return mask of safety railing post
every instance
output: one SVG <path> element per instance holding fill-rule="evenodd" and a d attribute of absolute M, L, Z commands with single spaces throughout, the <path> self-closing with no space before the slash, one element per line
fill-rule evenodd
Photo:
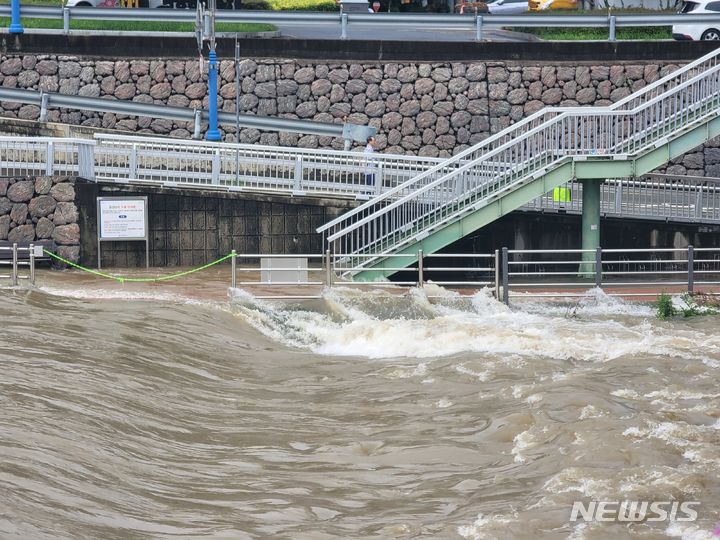
<path fill-rule="evenodd" d="M 236 259 L 237 257 L 236 250 L 233 249 L 231 252 L 231 286 L 232 288 L 236 288 Z"/>
<path fill-rule="evenodd" d="M 325 260 L 326 260 L 325 264 L 326 274 L 326 284 L 327 288 L 332 287 L 333 282 L 332 277 L 332 257 L 331 250 L 327 249 L 325 253 Z"/>
<path fill-rule="evenodd" d="M 602 285 L 602 248 L 597 246 L 595 256 L 595 284 L 599 289 Z"/>
<path fill-rule="evenodd" d="M 78 176 L 87 180 L 91 181 L 95 180 L 94 168 L 95 164 L 95 156 L 94 154 L 95 146 L 92 140 L 87 142 L 82 142 L 77 145 L 78 169 Z"/>
<path fill-rule="evenodd" d="M 611 41 L 616 41 L 616 17 L 613 15 L 609 17 L 608 26 L 609 24 L 609 35 L 608 40 Z"/>
<path fill-rule="evenodd" d="M 376 177 L 375 182 L 375 194 L 378 195 L 382 194 L 383 179 L 384 165 L 383 163 L 379 163 L 378 165 Z"/>
<path fill-rule="evenodd" d="M 63 31 L 66 35 L 70 33 L 70 9 L 64 6 L 63 11 Z"/>
<path fill-rule="evenodd" d="M 129 159 L 129 164 L 128 179 L 137 179 L 137 144 L 132 144 Z"/>
<path fill-rule="evenodd" d="M 35 246 L 31 243 L 29 247 L 29 262 L 30 280 L 30 284 L 33 285 L 35 284 Z"/>
<path fill-rule="evenodd" d="M 481 15 L 477 15 L 475 21 L 475 41 L 478 42 L 482 41 L 483 21 L 483 16 Z"/>
<path fill-rule="evenodd" d="M 295 162 L 294 176 L 293 181 L 294 179 L 294 190 L 298 192 L 302 191 L 303 166 L 303 160 L 302 155 L 298 155 Z"/>
<path fill-rule="evenodd" d="M 46 163 L 45 172 L 47 176 L 53 175 L 54 171 L 54 141 L 48 141 L 46 148 Z"/>
<path fill-rule="evenodd" d="M 211 183 L 214 185 L 219 185 L 220 181 L 220 169 L 221 167 L 220 150 L 216 149 L 213 154 L 212 162 Z"/>
<path fill-rule="evenodd" d="M 423 250 L 418 250 L 418 287 L 423 289 L 424 283 L 424 261 Z"/>
<path fill-rule="evenodd" d="M 509 306 L 509 275 L 508 266 L 509 268 L 508 259 L 508 250 L 505 246 L 502 249 L 502 272 L 502 302 Z"/>
<path fill-rule="evenodd" d="M 341 16 L 341 34 L 340 39 L 344 40 L 347 39 L 347 31 L 348 17 L 347 13 L 342 13 Z"/>
<path fill-rule="evenodd" d="M 12 250 L 12 265 L 11 274 L 12 286 L 18 286 L 18 250 L 17 243 L 13 243 Z"/>
<path fill-rule="evenodd" d="M 688 290 L 688 294 L 694 294 L 694 247 L 690 244 L 687 249 L 687 256 Z"/>
<path fill-rule="evenodd" d="M 501 265 L 500 256 L 500 251 L 496 249 L 494 256 L 495 278 L 495 291 L 494 293 L 496 301 L 500 299 L 500 263 Z"/>

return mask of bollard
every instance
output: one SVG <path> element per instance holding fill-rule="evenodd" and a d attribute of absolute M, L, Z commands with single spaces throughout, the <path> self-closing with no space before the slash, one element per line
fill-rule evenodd
<path fill-rule="evenodd" d="M 609 17 L 609 36 L 608 40 L 611 41 L 616 41 L 616 18 L 614 15 Z"/>
<path fill-rule="evenodd" d="M 236 250 L 233 249 L 231 252 L 231 286 L 232 288 L 236 288 L 236 256 L 237 258 Z"/>
<path fill-rule="evenodd" d="M 327 288 L 332 287 L 332 261 L 331 250 L 327 248 L 326 253 L 326 284 Z"/>
<path fill-rule="evenodd" d="M 500 301 L 500 251 L 496 249 L 495 252 L 495 299 Z"/>
<path fill-rule="evenodd" d="M 694 247 L 690 244 L 687 249 L 688 251 L 687 255 L 688 281 L 688 294 L 694 294 Z"/>
<path fill-rule="evenodd" d="M 597 288 L 601 288 L 602 282 L 602 250 L 599 246 L 596 250 L 595 273 L 595 284 Z"/>
<path fill-rule="evenodd" d="M 509 269 L 508 260 L 508 250 L 505 246 L 502 250 L 502 281 L 503 291 L 502 295 L 503 299 L 502 302 L 509 306 L 509 282 L 508 267 Z"/>
<path fill-rule="evenodd" d="M 342 13 L 341 16 L 341 34 L 340 39 L 344 40 L 347 39 L 347 31 L 348 17 L 346 13 Z"/>
<path fill-rule="evenodd" d="M 483 22 L 483 18 L 480 14 L 480 16 L 476 16 L 476 30 L 475 41 L 478 42 L 482 41 L 482 32 Z"/>
<path fill-rule="evenodd" d="M 423 254 L 423 250 L 418 250 L 418 287 L 423 289 L 424 283 L 424 267 Z"/>
<path fill-rule="evenodd" d="M 12 250 L 12 273 L 11 271 L 12 279 L 12 286 L 18 286 L 18 262 L 17 243 L 13 243 Z"/>
<path fill-rule="evenodd" d="M 35 284 L 35 246 L 31 243 L 29 247 L 30 251 L 29 254 L 30 284 L 33 285 Z"/>

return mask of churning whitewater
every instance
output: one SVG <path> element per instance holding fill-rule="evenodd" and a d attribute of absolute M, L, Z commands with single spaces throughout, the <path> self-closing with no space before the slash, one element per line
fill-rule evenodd
<path fill-rule="evenodd" d="M 720 426 L 720 330 L 715 316 L 659 321 L 650 306 L 611 298 L 596 290 L 588 299 L 561 304 L 527 299 L 507 308 L 483 290 L 468 298 L 432 286 L 403 295 L 336 289 L 317 301 L 285 303 L 260 300 L 234 289 L 226 301 L 188 299 L 178 294 L 112 288 L 93 290 L 56 285 L 30 291 L 0 290 L 3 307 L 0 467 L 0 538 L 386 538 L 547 539 L 654 538 L 712 539 L 719 520 Z M 570 520 L 574 501 L 665 500 L 699 501 L 697 521 L 588 522 Z"/>

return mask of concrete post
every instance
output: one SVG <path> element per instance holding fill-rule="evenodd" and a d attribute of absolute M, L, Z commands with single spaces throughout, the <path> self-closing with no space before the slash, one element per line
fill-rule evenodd
<path fill-rule="evenodd" d="M 600 247 L 600 187 L 602 183 L 602 179 L 587 179 L 582 181 L 583 188 L 582 193 L 582 250 L 594 250 L 591 252 L 584 252 L 581 259 L 583 262 L 580 266 L 580 272 L 586 272 L 579 275 L 583 278 L 593 279 L 595 273 L 596 257 L 595 250 Z"/>

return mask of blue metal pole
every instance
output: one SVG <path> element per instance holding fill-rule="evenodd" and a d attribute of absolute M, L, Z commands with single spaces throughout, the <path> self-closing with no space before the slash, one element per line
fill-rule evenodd
<path fill-rule="evenodd" d="M 208 111 L 209 109 L 209 128 L 206 135 L 206 140 L 211 141 L 221 141 L 221 135 L 218 129 L 217 100 L 217 70 L 216 53 L 212 49 L 209 54 L 208 90 L 209 96 Z"/>
<path fill-rule="evenodd" d="M 20 0 L 11 0 L 11 23 L 9 28 L 9 32 L 15 34 L 20 34 L 24 32 L 21 22 L 20 15 Z"/>

